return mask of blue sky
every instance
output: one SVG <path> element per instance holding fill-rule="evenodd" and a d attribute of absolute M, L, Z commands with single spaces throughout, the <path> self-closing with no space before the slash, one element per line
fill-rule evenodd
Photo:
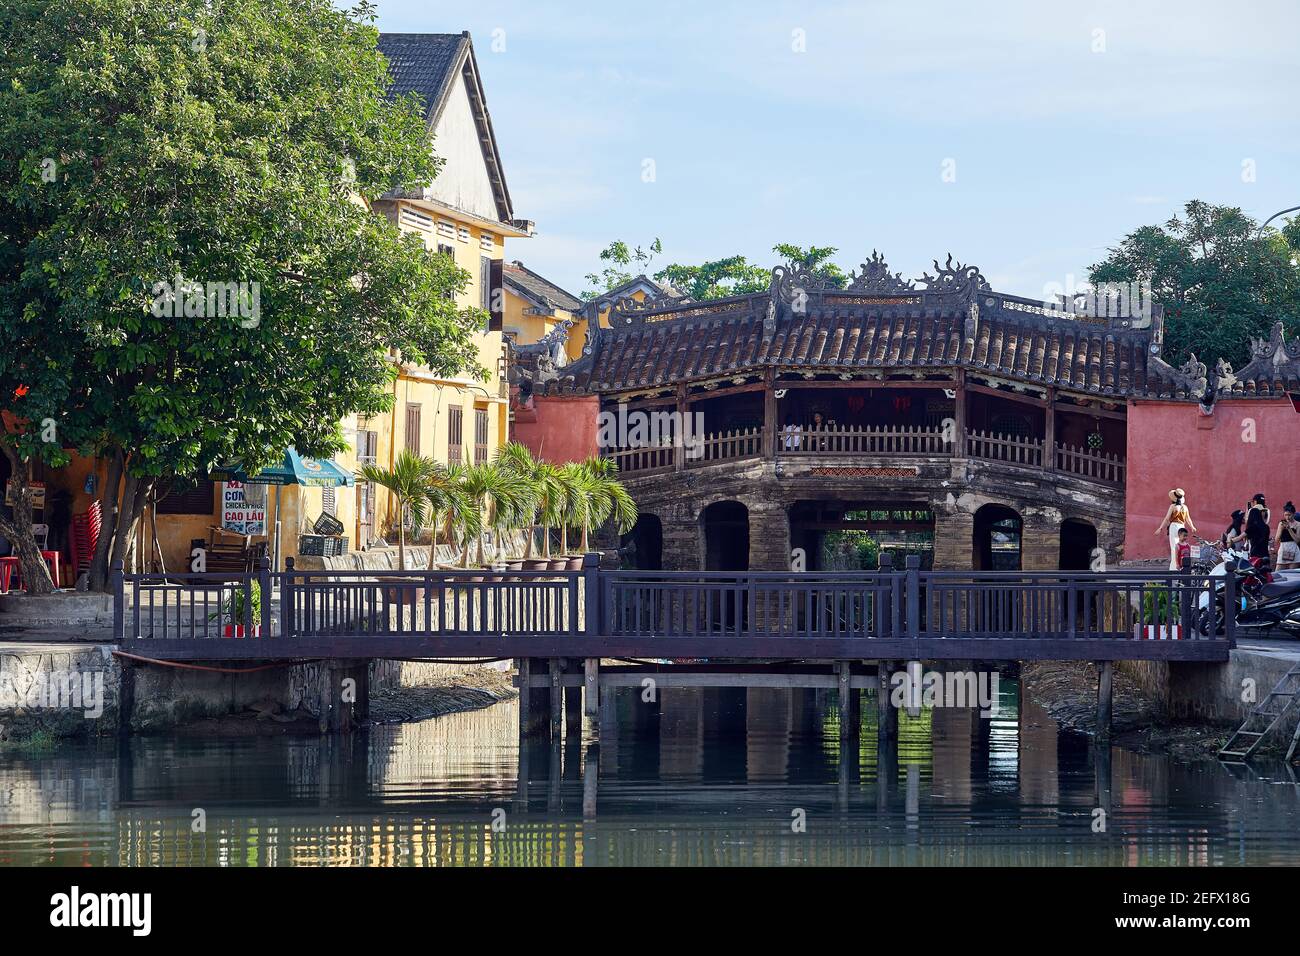
<path fill-rule="evenodd" d="M 517 217 L 536 220 L 537 236 L 508 243 L 507 252 L 576 294 L 608 241 L 664 242 L 660 263 L 690 263 L 737 254 L 770 266 L 775 242 L 835 246 L 839 263 L 850 270 L 879 248 L 894 269 L 914 278 L 948 253 L 979 266 L 998 290 L 1040 297 L 1046 285 L 1078 278 L 1130 229 L 1166 220 L 1191 198 L 1239 206 L 1260 219 L 1300 202 L 1300 3 L 1274 2 L 961 3 L 493 2 L 436 5 L 414 0 L 379 0 L 379 27 L 397 32 L 472 32 Z M 653 160 L 654 181 L 644 182 L 645 160 Z"/>

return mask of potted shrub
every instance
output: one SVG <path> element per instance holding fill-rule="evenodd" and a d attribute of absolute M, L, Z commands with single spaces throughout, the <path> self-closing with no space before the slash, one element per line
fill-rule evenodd
<path fill-rule="evenodd" d="M 1172 600 L 1170 592 L 1166 590 L 1146 591 L 1143 595 L 1139 621 L 1135 628 L 1135 637 L 1139 639 L 1156 640 L 1178 640 L 1182 638 L 1182 624 L 1176 623 L 1177 609 Z"/>
<path fill-rule="evenodd" d="M 218 612 L 211 616 L 212 620 L 225 620 L 230 622 L 223 625 L 223 638 L 243 638 L 247 636 L 244 621 L 252 621 L 252 637 L 261 637 L 261 599 L 260 584 L 256 581 L 252 581 L 247 591 L 241 586 L 233 587 L 228 595 L 220 600 Z"/>

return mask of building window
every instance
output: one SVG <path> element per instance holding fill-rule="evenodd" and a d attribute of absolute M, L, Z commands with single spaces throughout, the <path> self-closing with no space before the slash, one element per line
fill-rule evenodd
<path fill-rule="evenodd" d="M 448 462 L 454 464 L 463 462 L 463 408 L 459 406 L 451 406 L 449 410 L 448 429 Z"/>
<path fill-rule="evenodd" d="M 179 479 L 173 482 L 172 490 L 156 502 L 156 514 L 187 515 L 212 515 L 214 511 L 214 482 L 203 477 L 196 482 Z"/>
<path fill-rule="evenodd" d="M 405 420 L 405 449 L 413 454 L 419 455 L 420 451 L 421 405 L 407 402 Z"/>
<path fill-rule="evenodd" d="M 480 248 L 484 251 L 490 252 L 494 251 L 495 245 L 495 237 L 492 233 L 486 232 L 480 233 Z"/>
<path fill-rule="evenodd" d="M 471 238 L 471 232 L 469 228 L 464 226 L 457 226 L 457 237 L 460 242 L 469 242 Z"/>
<path fill-rule="evenodd" d="M 430 216 L 408 207 L 403 207 L 401 211 L 401 222 L 405 225 L 423 232 L 431 232 L 434 227 L 434 221 Z"/>
<path fill-rule="evenodd" d="M 492 259 L 488 256 L 480 256 L 480 279 L 481 309 L 490 312 L 492 307 L 491 294 L 492 289 L 491 276 L 491 267 Z"/>
<path fill-rule="evenodd" d="M 455 225 L 451 220 L 439 219 L 437 225 L 437 231 L 439 235 L 448 238 L 455 238 Z"/>
<path fill-rule="evenodd" d="M 475 408 L 475 438 L 474 459 L 476 464 L 485 463 L 488 459 L 489 415 L 487 408 Z"/>

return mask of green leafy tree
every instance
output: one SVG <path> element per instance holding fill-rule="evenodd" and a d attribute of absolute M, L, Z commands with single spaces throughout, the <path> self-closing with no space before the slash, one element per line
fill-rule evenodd
<path fill-rule="evenodd" d="M 423 112 L 413 98 L 387 99 L 387 64 L 378 52 L 372 5 L 340 12 L 325 0 L 9 0 L 0 23 L 0 324 L 0 445 L 21 483 L 32 460 L 61 465 L 72 448 L 104 459 L 103 528 L 92 568 L 92 586 L 103 587 L 110 562 L 122 559 L 145 503 L 154 492 L 231 459 L 253 470 L 278 460 L 287 445 L 319 458 L 346 447 L 339 423 L 348 413 L 379 414 L 391 407 L 392 349 L 445 375 L 480 373 L 472 336 L 485 317 L 453 302 L 470 277 L 372 210 L 371 201 L 394 188 L 427 185 L 439 169 Z M 0 528 L 17 545 L 25 576 L 38 585 L 44 564 L 32 558 L 29 512 L 20 507 Z M 239 307 L 221 311 L 221 288 L 240 287 Z"/>
<path fill-rule="evenodd" d="M 656 273 L 655 278 L 660 281 L 665 281 L 693 299 L 701 300 L 766 291 L 770 287 L 771 277 L 769 269 L 749 263 L 743 256 L 733 256 L 690 266 L 674 264 L 668 266 Z"/>
<path fill-rule="evenodd" d="M 1154 299 L 1165 308 L 1164 358 L 1178 365 L 1191 353 L 1212 367 L 1217 358 L 1224 358 L 1239 368 L 1249 360 L 1249 338 L 1267 337 L 1274 321 L 1294 321 L 1300 314 L 1300 270 L 1295 262 L 1300 245 L 1300 226 L 1294 218 L 1280 231 L 1268 229 L 1260 236 L 1257 223 L 1238 208 L 1191 201 L 1184 208 L 1184 217 L 1175 216 L 1162 226 L 1142 226 L 1128 235 L 1089 271 L 1092 283 L 1150 283 Z"/>
<path fill-rule="evenodd" d="M 632 247 L 622 241 L 613 241 L 598 255 L 606 265 L 598 272 L 589 274 L 585 278 L 592 288 L 582 293 L 584 299 L 594 298 L 619 286 L 642 274 L 648 274 L 655 257 L 662 252 L 662 243 L 657 237 L 646 249 L 639 246 Z"/>
<path fill-rule="evenodd" d="M 493 529 L 499 541 L 503 533 L 525 525 L 534 508 L 535 494 L 527 478 L 501 461 L 494 461 L 459 467 L 454 473 L 460 487 L 473 508 L 482 516 L 482 527 Z M 484 565 L 484 541 L 479 533 L 476 537 L 476 563 Z M 468 567 L 471 539 L 466 538 L 462 555 L 462 567 Z"/>
<path fill-rule="evenodd" d="M 530 484 L 532 491 L 531 512 L 528 516 L 529 533 L 526 541 L 524 558 L 532 558 L 537 531 L 541 531 L 543 546 L 543 556 L 550 557 L 550 528 L 560 521 L 565 503 L 565 490 L 561 485 L 559 467 L 549 462 L 536 459 L 525 445 L 517 442 L 509 442 L 498 451 L 498 459 L 502 465 L 517 472 Z"/>
<path fill-rule="evenodd" d="M 835 247 L 821 247 L 811 246 L 806 249 L 792 244 L 780 243 L 772 248 L 785 262 L 789 268 L 803 268 L 825 280 L 831 287 L 843 289 L 848 283 L 849 278 L 838 265 L 830 261 L 837 251 Z"/>

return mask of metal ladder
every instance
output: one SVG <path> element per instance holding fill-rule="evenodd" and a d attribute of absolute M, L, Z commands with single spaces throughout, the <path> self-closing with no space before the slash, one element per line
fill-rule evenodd
<path fill-rule="evenodd" d="M 1257 705 L 1219 751 L 1218 758 L 1223 761 L 1234 762 L 1243 762 L 1249 759 L 1274 729 L 1300 700 L 1300 663 L 1297 663 L 1282 677 L 1263 702 Z M 1287 751 L 1286 760 L 1289 765 L 1300 741 L 1300 724 L 1298 724 Z"/>

